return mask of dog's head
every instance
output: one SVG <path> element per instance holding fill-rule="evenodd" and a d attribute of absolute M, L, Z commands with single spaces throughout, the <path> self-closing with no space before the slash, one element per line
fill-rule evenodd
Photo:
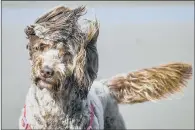
<path fill-rule="evenodd" d="M 61 6 L 56 8 L 45 14 L 36 20 L 34 24 L 26 27 L 25 32 L 29 41 L 27 45 L 27 49 L 29 50 L 30 58 L 32 65 L 32 79 L 35 84 L 42 89 L 42 88 L 46 88 L 52 91 L 58 91 L 62 88 L 69 82 L 75 82 L 79 88 L 85 90 L 89 90 L 90 86 L 97 76 L 98 68 L 98 55 L 96 46 L 96 42 L 99 34 L 99 26 L 97 21 L 92 21 L 86 20 L 85 25 L 88 25 L 83 28 L 84 25 L 79 24 L 78 20 L 85 12 L 85 7 L 79 7 L 75 9 L 71 9 Z"/>

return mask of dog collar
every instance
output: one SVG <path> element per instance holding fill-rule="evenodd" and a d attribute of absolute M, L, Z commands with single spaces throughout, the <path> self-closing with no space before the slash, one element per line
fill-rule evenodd
<path fill-rule="evenodd" d="M 22 126 L 23 126 L 25 130 L 32 130 L 29 123 L 27 122 L 26 115 L 26 105 L 24 105 L 24 112 L 22 120 Z M 92 130 L 92 125 L 94 118 L 94 107 L 92 103 L 90 106 L 90 120 L 89 125 L 87 129 L 88 130 Z"/>
<path fill-rule="evenodd" d="M 30 126 L 27 121 L 26 116 L 26 105 L 24 105 L 24 112 L 22 120 L 22 126 L 23 126 L 25 130 L 32 130 Z"/>

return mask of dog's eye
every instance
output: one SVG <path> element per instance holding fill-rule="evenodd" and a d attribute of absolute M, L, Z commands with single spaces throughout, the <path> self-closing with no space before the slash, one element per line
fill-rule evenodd
<path fill-rule="evenodd" d="M 34 49 L 37 51 L 43 51 L 45 49 L 46 45 L 42 43 L 40 43 L 39 46 L 35 46 Z"/>
<path fill-rule="evenodd" d="M 39 49 L 39 47 L 35 47 L 35 50 L 38 51 Z"/>
<path fill-rule="evenodd" d="M 40 46 L 39 46 L 41 51 L 43 51 L 45 46 L 47 46 L 45 44 L 41 43 L 40 42 Z"/>
<path fill-rule="evenodd" d="M 66 56 L 70 56 L 72 54 L 70 52 L 66 52 L 65 54 Z"/>

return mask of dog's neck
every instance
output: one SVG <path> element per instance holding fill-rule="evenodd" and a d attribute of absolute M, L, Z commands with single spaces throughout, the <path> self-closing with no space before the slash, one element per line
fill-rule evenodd
<path fill-rule="evenodd" d="M 82 94 L 81 90 L 78 90 L 76 87 L 78 86 L 71 86 L 71 85 L 66 88 L 67 89 L 62 89 L 60 92 L 56 93 L 46 89 L 41 89 L 36 86 L 36 94 L 38 94 L 37 97 L 39 97 L 40 100 L 40 96 L 42 97 L 41 100 L 44 102 L 48 102 L 52 101 L 55 102 L 56 105 L 61 108 L 66 115 L 70 118 L 74 117 L 76 113 L 82 113 L 82 110 L 85 109 L 85 108 L 87 104 L 86 98 L 83 98 L 81 94 Z M 88 96 L 86 95 L 85 95 L 86 97 Z"/>
<path fill-rule="evenodd" d="M 89 117 L 86 116 L 86 112 L 88 105 L 88 103 L 86 99 L 81 99 L 77 93 L 74 87 L 76 86 L 70 87 L 65 88 L 67 89 L 63 89 L 63 94 L 57 96 L 57 98 L 54 98 L 49 90 L 45 89 L 41 89 L 37 86 L 33 85 L 34 86 L 30 89 L 33 89 L 34 93 L 35 101 L 33 104 L 29 103 L 32 105 L 37 105 L 38 108 L 39 106 L 39 114 L 40 114 L 41 118 L 45 118 L 43 122 L 47 122 L 44 124 L 48 124 L 46 123 L 51 122 L 52 118 L 59 118 L 59 122 L 61 122 L 60 120 L 67 122 L 64 125 L 65 128 L 78 128 L 73 124 L 81 124 L 78 126 L 82 126 L 85 127 L 89 124 L 83 124 L 84 122 L 82 121 L 87 120 L 89 120 Z M 25 103 L 29 104 L 28 101 Z M 53 128 L 51 127 L 45 127 L 48 128 Z M 36 114 L 38 117 L 39 115 Z M 70 126 L 73 125 L 74 127 Z M 33 91 L 31 90 L 30 90 L 31 92 Z"/>
<path fill-rule="evenodd" d="M 32 86 L 30 87 L 26 98 L 27 114 L 27 119 L 32 128 L 39 129 L 53 129 L 57 127 L 57 128 L 78 129 L 85 129 L 89 126 L 90 113 L 89 108 L 90 110 L 90 102 L 87 98 L 88 94 L 88 89 L 89 87 L 84 86 L 80 86 L 76 79 L 72 78 L 74 77 L 70 77 L 65 79 L 63 84 L 58 92 L 55 93 L 55 92 L 45 88 L 44 89 L 40 89 L 34 82 L 32 82 Z"/>

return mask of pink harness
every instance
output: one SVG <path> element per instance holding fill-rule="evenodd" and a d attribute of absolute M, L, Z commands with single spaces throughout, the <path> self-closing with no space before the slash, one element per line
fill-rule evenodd
<path fill-rule="evenodd" d="M 22 125 L 25 129 L 26 130 L 32 130 L 30 126 L 27 121 L 26 116 L 26 105 L 24 105 L 24 114 L 22 120 Z"/>
<path fill-rule="evenodd" d="M 91 102 L 90 109 L 90 122 L 88 127 L 87 130 L 92 130 L 92 125 L 94 118 L 94 107 L 92 103 Z"/>
<path fill-rule="evenodd" d="M 26 105 L 24 105 L 24 112 L 22 120 L 22 126 L 23 126 L 25 130 L 32 130 L 30 126 L 30 124 L 28 124 L 26 117 Z M 89 125 L 87 129 L 88 130 L 92 130 L 92 125 L 94 118 L 94 108 L 93 104 L 91 104 L 90 109 L 90 120 Z"/>

